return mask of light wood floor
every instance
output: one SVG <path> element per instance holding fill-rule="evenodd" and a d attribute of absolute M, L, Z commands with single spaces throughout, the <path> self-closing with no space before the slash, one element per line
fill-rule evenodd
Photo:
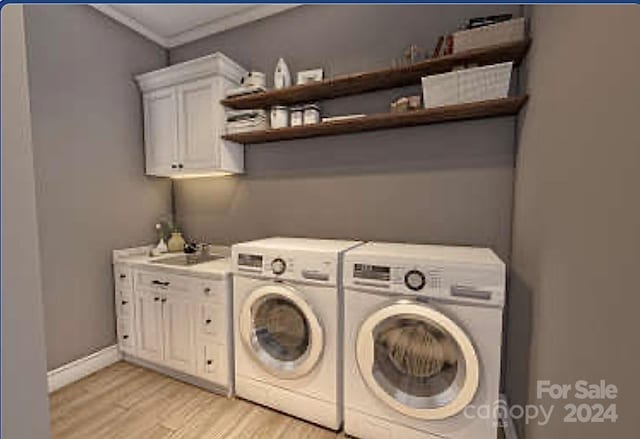
<path fill-rule="evenodd" d="M 343 438 L 342 435 L 242 400 L 225 398 L 143 368 L 123 362 L 119 362 L 55 392 L 50 395 L 52 438 L 57 439 L 125 439 L 180 439 L 253 438 L 278 439 L 283 438 L 316 439 L 328 439 Z"/>

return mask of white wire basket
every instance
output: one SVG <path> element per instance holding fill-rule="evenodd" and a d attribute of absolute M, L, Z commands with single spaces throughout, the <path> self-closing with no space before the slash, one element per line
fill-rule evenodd
<path fill-rule="evenodd" d="M 425 108 L 430 108 L 450 105 L 458 103 L 459 97 L 458 74 L 457 70 L 452 72 L 429 76 L 422 78 L 423 96 L 423 104 Z"/>
<path fill-rule="evenodd" d="M 458 103 L 462 103 L 504 98 L 508 96 L 513 62 L 506 62 L 497 64 L 457 71 L 458 75 Z"/>
<path fill-rule="evenodd" d="M 430 108 L 472 102 L 503 98 L 507 97 L 509 92 L 513 61 L 491 65 L 455 71 L 447 73 L 429 76 L 422 78 L 424 108 Z"/>

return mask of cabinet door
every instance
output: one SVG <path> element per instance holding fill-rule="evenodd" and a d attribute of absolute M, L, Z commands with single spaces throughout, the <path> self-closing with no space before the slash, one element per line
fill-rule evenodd
<path fill-rule="evenodd" d="M 226 315 L 224 307 L 222 304 L 214 303 L 203 303 L 199 305 L 199 314 L 198 319 L 200 335 L 204 336 L 213 337 L 221 342 L 225 341 L 225 325 L 228 318 Z"/>
<path fill-rule="evenodd" d="M 194 340 L 194 305 L 190 300 L 178 297 L 174 297 L 168 296 L 163 306 L 164 342 L 164 363 L 169 367 L 186 372 L 193 373 L 195 361 Z"/>
<path fill-rule="evenodd" d="M 176 87 L 171 87 L 144 94 L 144 115 L 146 170 L 147 175 L 168 176 L 178 172 L 178 104 Z"/>
<path fill-rule="evenodd" d="M 216 79 L 203 79 L 182 85 L 178 89 L 178 99 L 179 105 L 178 118 L 180 153 L 180 163 L 183 167 L 182 172 L 211 170 L 219 167 L 219 161 L 218 144 L 221 133 L 220 123 L 215 119 L 215 106 L 219 104 L 220 95 L 216 92 L 220 82 Z"/>
<path fill-rule="evenodd" d="M 162 304 L 160 295 L 145 291 L 136 292 L 136 304 L 135 309 L 138 347 L 137 351 L 139 356 L 144 359 L 155 362 L 160 362 L 163 356 L 162 311 Z"/>

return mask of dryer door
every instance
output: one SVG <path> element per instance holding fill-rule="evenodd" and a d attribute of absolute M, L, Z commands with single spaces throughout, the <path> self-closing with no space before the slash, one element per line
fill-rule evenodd
<path fill-rule="evenodd" d="M 239 316 L 240 335 L 244 344 L 261 366 L 274 375 L 281 378 L 297 378 L 310 372 L 318 362 L 323 352 L 324 340 L 323 328 L 318 317 L 311 307 L 295 289 L 282 285 L 267 285 L 252 291 L 243 304 Z"/>
<path fill-rule="evenodd" d="M 462 411 L 472 400 L 478 388 L 479 376 L 479 366 L 476 352 L 469 338 L 457 324 L 440 312 L 422 303 L 407 301 L 401 301 L 390 304 L 375 312 L 366 319 L 359 330 L 356 349 L 357 360 L 361 374 L 371 391 L 384 402 L 404 415 L 426 420 L 445 419 Z"/>

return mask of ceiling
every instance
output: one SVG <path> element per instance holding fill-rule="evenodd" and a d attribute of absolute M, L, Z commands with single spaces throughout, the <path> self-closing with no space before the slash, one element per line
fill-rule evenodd
<path fill-rule="evenodd" d="M 92 4 L 94 8 L 166 48 L 174 47 L 183 44 L 271 15 L 300 5 L 294 4 L 281 4 L 277 5 L 261 4 L 116 4 L 109 5 L 101 4 Z"/>

